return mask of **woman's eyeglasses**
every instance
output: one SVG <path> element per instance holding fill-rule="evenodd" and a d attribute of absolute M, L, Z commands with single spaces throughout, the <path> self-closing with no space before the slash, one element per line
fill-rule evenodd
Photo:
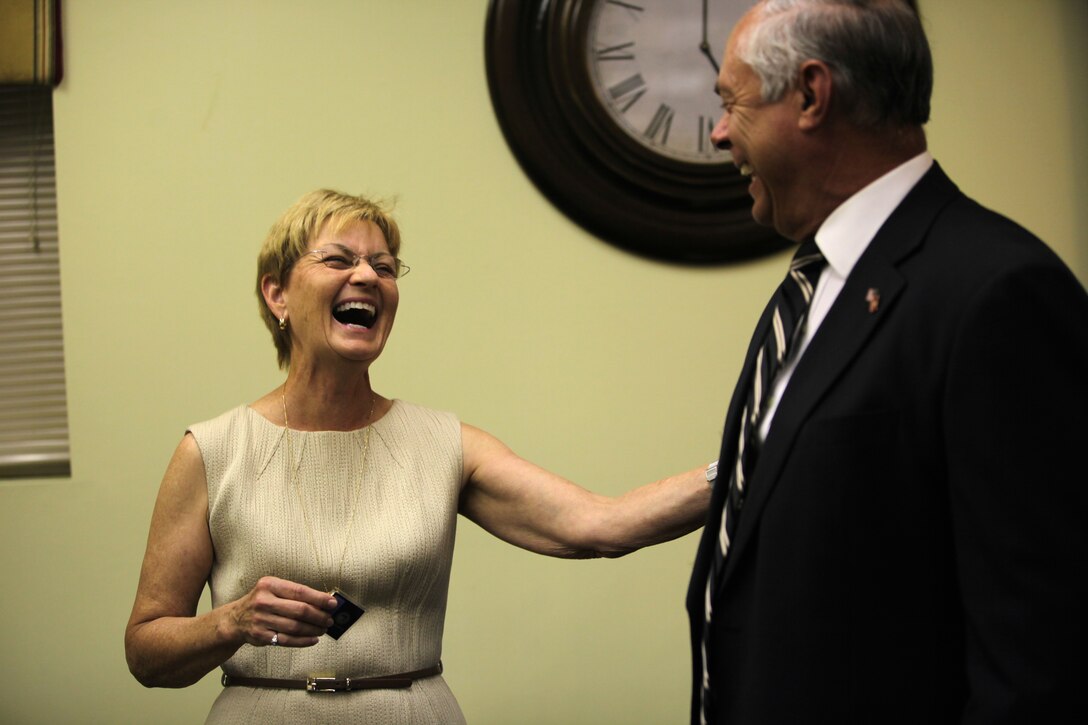
<path fill-rule="evenodd" d="M 347 250 L 340 250 L 321 248 L 306 253 L 316 256 L 318 261 L 330 269 L 341 271 L 355 269 L 360 262 L 364 262 L 369 265 L 378 277 L 384 279 L 398 279 L 410 272 L 410 267 L 399 259 L 387 253 L 380 253 L 364 256 L 356 255 Z"/>

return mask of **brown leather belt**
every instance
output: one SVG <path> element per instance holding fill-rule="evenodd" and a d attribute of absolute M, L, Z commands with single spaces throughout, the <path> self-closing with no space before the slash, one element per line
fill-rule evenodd
<path fill-rule="evenodd" d="M 310 677 L 304 680 L 246 677 L 223 674 L 221 680 L 223 687 L 240 686 L 285 689 L 299 689 L 314 693 L 321 692 L 338 692 L 369 689 L 385 689 L 408 688 L 416 680 L 439 675 L 444 670 L 440 661 L 438 664 L 424 669 L 399 674 L 360 678 L 342 678 Z"/>

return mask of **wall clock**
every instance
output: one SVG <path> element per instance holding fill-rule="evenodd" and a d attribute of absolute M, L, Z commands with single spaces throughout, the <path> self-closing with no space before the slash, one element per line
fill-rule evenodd
<path fill-rule="evenodd" d="M 728 152 L 714 149 L 708 137 L 720 114 L 720 102 L 714 91 L 722 51 L 732 26 L 753 3 L 748 0 L 491 0 L 486 27 L 485 56 L 491 99 L 504 136 L 523 169 L 545 196 L 576 222 L 602 239 L 633 253 L 660 260 L 692 264 L 714 264 L 753 258 L 777 251 L 789 243 L 752 220 L 747 184 L 732 164 Z"/>

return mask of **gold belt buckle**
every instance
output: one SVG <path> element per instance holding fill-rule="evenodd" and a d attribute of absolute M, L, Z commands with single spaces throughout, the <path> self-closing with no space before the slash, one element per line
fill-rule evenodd
<path fill-rule="evenodd" d="M 306 691 L 312 693 L 344 691 L 350 688 L 350 680 L 346 680 L 340 683 L 336 678 L 326 677 L 308 677 L 306 681 Z"/>

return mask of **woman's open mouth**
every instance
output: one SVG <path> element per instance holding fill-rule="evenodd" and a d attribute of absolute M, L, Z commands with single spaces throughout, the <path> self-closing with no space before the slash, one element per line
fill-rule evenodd
<path fill-rule="evenodd" d="M 370 328 L 374 324 L 377 315 L 375 306 L 368 303 L 356 301 L 350 301 L 335 306 L 333 310 L 333 317 L 343 325 Z"/>

